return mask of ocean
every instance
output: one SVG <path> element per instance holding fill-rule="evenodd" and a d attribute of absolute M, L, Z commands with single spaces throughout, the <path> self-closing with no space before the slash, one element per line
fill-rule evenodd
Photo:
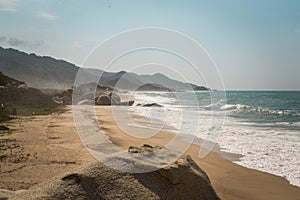
<path fill-rule="evenodd" d="M 188 135 L 194 135 L 200 138 L 217 143 L 222 151 L 242 155 L 239 159 L 232 161 L 238 164 L 250 168 L 255 169 L 277 175 L 285 178 L 293 185 L 300 186 L 300 92 L 294 91 L 230 91 L 225 92 L 213 91 L 209 92 L 136 92 L 133 94 L 135 98 L 135 105 L 156 102 L 164 107 L 147 107 L 133 106 L 130 110 L 144 116 L 149 120 L 163 122 L 169 126 L 174 127 L 177 132 L 171 129 L 168 131 Z M 150 128 L 155 129 L 161 129 L 152 125 Z"/>

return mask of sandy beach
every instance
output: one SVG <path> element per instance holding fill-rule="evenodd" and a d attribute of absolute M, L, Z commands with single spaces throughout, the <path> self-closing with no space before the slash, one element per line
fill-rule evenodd
<path fill-rule="evenodd" d="M 239 199 L 284 199 L 299 199 L 300 193 L 300 188 L 290 185 L 286 179 L 266 173 L 246 168 L 233 163 L 231 161 L 223 159 L 221 156 L 214 152 L 210 152 L 204 159 L 198 159 L 199 150 L 200 150 L 198 145 L 192 144 L 185 153 L 192 156 L 192 157 L 203 170 L 207 173 L 214 188 L 221 199 L 226 199 L 230 200 Z M 150 138 L 144 139 L 139 139 L 123 133 L 115 123 L 111 113 L 111 109 L 106 107 L 98 111 L 98 116 L 101 121 L 101 123 L 113 143 L 125 149 L 127 149 L 130 145 L 139 146 L 145 143 L 162 146 L 170 142 L 174 135 L 163 131 Z M 141 132 L 146 133 L 149 129 L 137 127 L 130 127 L 131 131 L 136 133 Z M 137 118 L 141 121 L 141 116 Z M 122 124 L 122 121 L 117 123 Z"/>
<path fill-rule="evenodd" d="M 0 137 L 2 146 L 7 147 L 2 152 L 6 155 L 7 159 L 1 161 L 0 189 L 14 190 L 27 189 L 37 184 L 45 182 L 50 178 L 55 177 L 95 160 L 87 151 L 82 144 L 75 128 L 72 111 L 68 110 L 66 113 L 43 116 L 23 117 L 8 122 L 7 126 L 13 129 L 12 134 L 5 134 Z M 233 163 L 223 158 L 216 152 L 211 152 L 203 159 L 198 159 L 199 145 L 192 144 L 186 151 L 208 175 L 213 186 L 220 198 L 229 200 L 240 199 L 299 199 L 300 193 L 300 188 L 290 185 L 286 179 L 266 173 L 246 168 Z M 169 143 L 175 135 L 162 131 L 148 138 L 140 138 L 131 136 L 123 132 L 118 125 L 122 124 L 125 125 L 129 123 L 127 119 L 121 115 L 126 115 L 125 111 L 118 111 L 118 124 L 117 126 L 110 107 L 97 107 L 96 110 L 102 129 L 113 143 L 123 149 L 127 149 L 130 146 L 139 146 L 146 143 L 155 146 L 163 146 Z M 126 128 L 127 133 L 129 130 L 135 136 L 141 133 L 144 135 L 151 134 L 151 129 L 131 126 Z M 139 121 L 143 124 L 148 123 L 140 116 L 132 115 L 134 119 Z M 20 156 L 19 160 L 12 159 Z"/>
<path fill-rule="evenodd" d="M 0 189 L 17 190 L 27 189 L 35 185 L 46 181 L 53 177 L 71 170 L 93 160 L 93 159 L 84 147 L 81 142 L 76 131 L 72 117 L 71 111 L 65 112 L 67 113 L 41 116 L 23 117 L 19 117 L 8 122 L 7 125 L 12 131 L 7 134 L 3 133 L 0 137 L 1 145 L 1 155 L 6 159 L 2 159 L 0 163 Z"/>

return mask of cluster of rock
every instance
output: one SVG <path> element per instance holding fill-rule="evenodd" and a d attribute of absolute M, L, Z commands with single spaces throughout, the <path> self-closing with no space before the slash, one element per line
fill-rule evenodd
<path fill-rule="evenodd" d="M 115 93 L 111 92 L 108 95 L 104 94 L 99 96 L 95 98 L 95 104 L 98 105 L 125 105 L 132 106 L 134 103 L 134 101 L 132 101 L 122 102 L 120 96 Z"/>
<path fill-rule="evenodd" d="M 183 156 L 175 162 L 167 167 L 150 172 L 144 173 L 130 173 L 118 171 L 108 167 L 101 163 L 97 162 L 89 165 L 85 168 L 64 176 L 59 180 L 56 179 L 32 188 L 27 191 L 8 191 L 0 190 L 0 197 L 16 199 L 88 199 L 92 200 L 101 199 L 107 200 L 118 199 L 149 199 L 180 200 L 184 199 L 195 200 L 220 200 L 213 188 L 206 173 L 196 164 L 190 156 Z M 135 153 L 145 153 L 154 151 L 160 148 L 149 145 L 144 145 L 141 147 L 130 147 L 128 152 Z"/>
<path fill-rule="evenodd" d="M 75 91 L 72 89 L 68 89 L 68 90 L 64 92 L 57 96 L 53 97 L 53 101 L 60 104 L 67 105 L 71 105 L 75 102 L 78 105 L 123 105 L 132 106 L 134 103 L 134 101 L 128 101 L 122 102 L 120 96 L 113 92 L 106 93 L 102 92 L 102 94 L 98 96 L 97 96 L 93 99 L 94 94 L 90 92 L 88 93 L 83 94 L 76 92 L 75 97 L 79 98 L 72 102 L 72 98 Z"/>

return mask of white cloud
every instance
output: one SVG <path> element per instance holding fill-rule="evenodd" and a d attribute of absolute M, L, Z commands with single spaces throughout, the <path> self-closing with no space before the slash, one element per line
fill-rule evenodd
<path fill-rule="evenodd" d="M 41 18 L 49 20 L 56 20 L 58 17 L 57 16 L 46 12 L 40 12 L 42 11 L 38 12 L 37 11 L 36 15 Z"/>
<path fill-rule="evenodd" d="M 17 9 L 20 4 L 20 0 L 0 0 L 0 11 L 17 11 Z"/>
<path fill-rule="evenodd" d="M 3 45 L 4 44 L 15 47 L 36 47 L 43 46 L 45 42 L 42 40 L 30 41 L 22 39 L 21 39 L 14 37 L 0 36 L 0 41 Z"/>

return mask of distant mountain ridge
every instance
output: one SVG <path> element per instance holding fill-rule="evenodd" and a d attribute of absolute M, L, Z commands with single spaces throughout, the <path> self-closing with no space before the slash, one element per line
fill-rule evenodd
<path fill-rule="evenodd" d="M 81 68 L 71 63 L 62 60 L 58 60 L 48 56 L 38 56 L 34 54 L 28 54 L 11 48 L 7 49 L 0 47 L 0 71 L 9 76 L 27 83 L 31 87 L 40 88 L 63 89 L 72 87 L 78 71 L 85 76 L 79 82 L 85 84 L 94 80 L 98 81 L 100 76 L 99 85 L 109 87 L 115 87 L 124 90 L 141 90 L 168 91 L 173 90 L 177 91 L 196 90 L 209 90 L 208 88 L 188 83 L 184 83 L 170 78 L 162 74 L 158 73 L 151 75 L 140 75 L 133 73 L 122 71 L 116 73 L 112 72 L 106 72 L 98 69 L 86 68 Z"/>
<path fill-rule="evenodd" d="M 13 49 L 5 49 L 0 47 L 0 70 L 5 74 L 18 80 L 26 82 L 29 86 L 37 88 L 43 88 L 64 89 L 70 87 L 73 83 L 77 72 L 79 68 L 73 64 L 61 60 L 57 60 L 50 57 L 44 56 L 38 56 L 34 54 L 29 54 Z"/>

